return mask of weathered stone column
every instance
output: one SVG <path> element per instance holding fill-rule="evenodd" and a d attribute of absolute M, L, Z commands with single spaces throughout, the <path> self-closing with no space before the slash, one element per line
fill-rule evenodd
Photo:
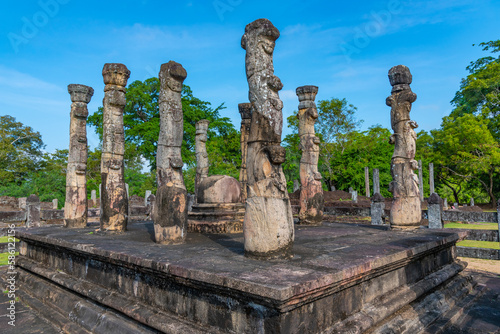
<path fill-rule="evenodd" d="M 420 200 L 422 201 L 424 200 L 423 183 L 423 175 L 422 164 L 422 160 L 419 160 L 418 163 L 418 168 L 419 184 Z"/>
<path fill-rule="evenodd" d="M 39 227 L 40 225 L 40 214 L 41 206 L 39 198 L 37 195 L 32 194 L 28 198 L 27 196 L 26 205 L 26 227 L 30 228 L 31 227 Z"/>
<path fill-rule="evenodd" d="M 365 175 L 365 191 L 366 197 L 370 197 L 370 193 L 369 176 L 369 167 L 365 167 L 364 169 Z"/>
<path fill-rule="evenodd" d="M 209 163 L 207 151 L 206 147 L 208 126 L 210 122 L 207 120 L 199 120 L 195 125 L 196 129 L 195 142 L 196 164 L 195 189 L 195 201 L 198 197 L 198 189 L 200 182 L 208 176 L 209 167 Z"/>
<path fill-rule="evenodd" d="M 286 185 L 286 181 L 281 165 L 285 160 L 285 149 L 280 146 L 281 140 L 283 118 L 282 111 L 283 104 L 279 97 L 278 92 L 283 86 L 279 78 L 275 76 L 272 57 L 276 40 L 279 36 L 279 32 L 268 19 L 259 19 L 247 25 L 240 44 L 246 51 L 246 73 L 249 86 L 249 99 L 252 104 L 252 114 L 248 144 L 247 166 L 248 184 L 248 189 L 244 222 L 244 246 L 246 255 L 262 258 L 289 256 L 294 238 L 294 228 L 291 208 Z"/>
<path fill-rule="evenodd" d="M 241 165 L 240 172 L 239 181 L 241 185 L 241 202 L 245 203 L 247 196 L 247 156 L 248 140 L 249 136 L 252 113 L 252 107 L 251 103 L 239 103 L 238 108 L 242 119 L 241 122 L 241 126 L 240 130 L 241 134 L 240 144 L 241 148 Z"/>
<path fill-rule="evenodd" d="M 182 170 L 183 164 L 181 153 L 183 134 L 183 116 L 181 94 L 183 82 L 187 75 L 186 70 L 179 64 L 173 61 L 161 65 L 159 76 L 161 85 L 159 97 L 160 123 L 160 130 L 157 153 L 157 186 L 156 201 L 153 212 L 155 239 L 156 243 L 169 244 L 176 244 L 185 242 L 187 228 L 187 193 L 184 183 Z"/>
<path fill-rule="evenodd" d="M 88 208 L 87 197 L 86 174 L 87 164 L 87 138 L 86 123 L 88 115 L 88 110 L 87 105 L 90 101 L 94 92 L 93 88 L 84 85 L 74 84 L 69 84 L 68 89 L 72 103 L 70 117 L 70 138 L 67 169 L 66 176 L 66 194 L 64 210 L 64 227 L 73 228 L 84 228 L 87 224 L 87 212 Z"/>
<path fill-rule="evenodd" d="M 293 192 L 298 191 L 296 190 L 300 190 L 301 184 L 300 186 L 300 181 L 296 179 L 294 179 L 293 182 Z"/>
<path fill-rule="evenodd" d="M 18 198 L 19 209 L 24 209 L 22 210 L 26 209 L 27 201 L 27 197 L 20 197 L 22 198 Z"/>
<path fill-rule="evenodd" d="M 379 170 L 378 168 L 374 168 L 373 171 L 373 193 L 380 193 L 380 183 Z"/>
<path fill-rule="evenodd" d="M 374 225 L 384 225 L 383 218 L 382 218 L 384 213 L 385 205 L 385 200 L 380 193 L 375 193 L 372 198 L 371 207 L 371 224 Z"/>
<path fill-rule="evenodd" d="M 473 206 L 475 206 L 474 199 L 472 196 L 470 199 L 470 204 L 471 208 Z"/>
<path fill-rule="evenodd" d="M 448 209 L 448 205 L 447 198 L 445 198 L 444 201 L 443 207 L 447 209 Z"/>
<path fill-rule="evenodd" d="M 295 89 L 299 100 L 298 114 L 299 124 L 298 130 L 300 139 L 300 148 L 302 152 L 302 156 L 300 162 L 300 181 L 301 179 L 299 224 L 320 225 L 323 218 L 324 199 L 322 185 L 321 181 L 322 177 L 318 171 L 319 149 L 320 140 L 315 134 L 314 125 L 318 116 L 316 105 L 314 101 L 319 88 L 315 86 L 303 86 Z"/>
<path fill-rule="evenodd" d="M 58 208 L 58 199 L 53 199 L 52 202 L 52 209 L 57 210 Z"/>
<path fill-rule="evenodd" d="M 152 192 L 151 190 L 146 190 L 145 192 L 145 196 L 144 198 L 145 204 L 143 205 L 148 206 L 148 200 L 149 196 L 153 193 Z"/>
<path fill-rule="evenodd" d="M 434 172 L 433 163 L 429 163 L 429 177 L 430 195 L 431 195 L 435 192 L 434 183 Z"/>
<path fill-rule="evenodd" d="M 358 201 L 358 192 L 353 190 L 351 194 L 351 198 L 354 203 L 357 203 Z"/>
<path fill-rule="evenodd" d="M 500 243 L 500 198 L 497 202 L 497 216 L 498 232 L 498 239 Z"/>
<path fill-rule="evenodd" d="M 391 107 L 391 125 L 394 133 L 390 138 L 390 143 L 394 144 L 395 148 L 391 161 L 391 173 L 393 180 L 390 184 L 389 189 L 393 194 L 393 203 L 391 209 L 390 221 L 392 226 L 400 228 L 415 228 L 420 225 L 421 217 L 421 207 L 420 194 L 418 186 L 418 179 L 413 171 L 418 168 L 418 164 L 415 159 L 416 147 L 416 134 L 414 129 L 418 127 L 417 123 L 410 119 L 411 104 L 416 100 L 416 94 L 411 91 L 410 85 L 412 81 L 412 77 L 408 68 L 402 64 L 389 69 L 389 78 L 392 89 L 392 94 L 386 100 L 386 104 Z"/>
<path fill-rule="evenodd" d="M 442 216 L 441 209 L 441 199 L 436 193 L 432 193 L 428 199 L 428 228 L 433 229 L 439 229 L 443 228 Z"/>
<path fill-rule="evenodd" d="M 126 89 L 125 89 L 130 72 L 125 65 L 116 63 L 105 63 L 102 73 L 105 86 L 104 90 L 105 94 L 103 101 L 103 136 L 101 166 L 101 182 L 100 195 L 101 201 L 100 214 L 100 222 L 101 230 L 120 231 L 125 231 L 127 226 L 128 218 L 128 199 L 124 177 L 124 131 L 123 114 L 126 103 Z"/>

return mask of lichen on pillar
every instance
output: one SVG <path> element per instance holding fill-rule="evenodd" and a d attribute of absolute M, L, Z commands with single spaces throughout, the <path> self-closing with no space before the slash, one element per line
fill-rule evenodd
<path fill-rule="evenodd" d="M 248 189 L 244 222 L 244 243 L 245 255 L 263 259 L 285 257 L 290 256 L 294 238 L 294 230 L 292 213 L 286 185 L 286 180 L 281 166 L 285 161 L 285 149 L 280 146 L 281 140 L 283 118 L 282 111 L 283 105 L 278 93 L 283 86 L 279 78 L 274 75 L 273 54 L 275 43 L 280 34 L 270 21 L 266 19 L 259 19 L 247 25 L 240 44 L 246 51 L 246 73 L 249 86 L 249 100 L 252 105 L 252 114 L 248 142 L 247 165 Z"/>
<path fill-rule="evenodd" d="M 207 120 L 199 120 L 195 125 L 196 130 L 195 139 L 196 166 L 195 187 L 195 200 L 198 196 L 198 188 L 202 180 L 208 177 L 209 163 L 207 151 L 206 147 L 208 127 L 210 122 Z"/>
<path fill-rule="evenodd" d="M 126 103 L 126 87 L 130 72 L 125 65 L 117 63 L 108 63 L 104 65 L 102 73 L 105 85 L 104 89 L 105 95 L 103 101 L 103 136 L 101 166 L 101 211 L 100 222 L 101 230 L 121 232 L 126 230 L 128 219 L 128 199 L 124 176 L 124 153 L 125 149 L 124 144 L 124 129 L 123 114 Z"/>
<path fill-rule="evenodd" d="M 88 110 L 87 105 L 90 101 L 94 92 L 93 88 L 84 85 L 74 84 L 69 84 L 68 89 L 72 102 L 70 116 L 70 139 L 68 157 L 68 162 L 66 176 L 66 194 L 64 212 L 64 227 L 73 228 L 84 228 L 87 224 L 87 212 L 88 208 L 86 179 L 87 159 L 87 140 L 86 123 L 88 115 Z"/>
<path fill-rule="evenodd" d="M 241 155 L 241 166 L 240 170 L 239 181 L 241 185 L 241 201 L 244 203 L 247 197 L 247 157 L 248 139 L 250 130 L 250 126 L 252 114 L 252 107 L 251 103 L 239 103 L 238 107 L 241 117 L 241 127 L 240 131 L 241 135 L 240 139 Z"/>
<path fill-rule="evenodd" d="M 388 74 L 392 90 L 391 95 L 386 100 L 386 104 L 391 107 L 391 125 L 394 133 L 390 138 L 390 143 L 395 145 L 394 152 L 391 161 L 391 173 L 393 180 L 390 184 L 389 189 L 393 195 L 393 201 L 390 213 L 390 221 L 391 227 L 402 228 L 419 228 L 421 220 L 421 205 L 419 187 L 419 181 L 413 170 L 418 170 L 418 163 L 415 159 L 416 147 L 416 133 L 414 129 L 418 127 L 417 123 L 409 118 L 412 104 L 416 99 L 416 94 L 411 91 L 410 85 L 412 81 L 412 76 L 407 66 L 399 65 L 390 69 Z"/>
<path fill-rule="evenodd" d="M 303 86 L 295 89 L 299 100 L 299 109 L 298 113 L 299 125 L 300 148 L 302 152 L 302 156 L 300 162 L 300 178 L 301 182 L 300 193 L 300 201 L 299 224 L 320 225 L 323 218 L 324 198 L 321 180 L 322 176 L 318 171 L 319 149 L 320 140 L 315 134 L 314 125 L 318 116 L 316 105 L 314 101 L 319 88 L 315 86 Z"/>
<path fill-rule="evenodd" d="M 187 192 L 184 183 L 182 170 L 183 164 L 181 153 L 181 149 L 183 137 L 183 114 L 181 96 L 183 82 L 187 76 L 186 70 L 179 64 L 173 61 L 161 65 L 159 74 L 160 84 L 159 104 L 160 118 L 160 131 L 157 152 L 157 186 L 156 201 L 153 213 L 155 242 L 163 244 L 179 244 L 185 241 L 187 229 Z"/>

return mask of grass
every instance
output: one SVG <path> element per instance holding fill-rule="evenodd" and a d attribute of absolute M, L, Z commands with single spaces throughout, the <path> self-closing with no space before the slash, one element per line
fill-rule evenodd
<path fill-rule="evenodd" d="M 9 241 L 9 236 L 4 236 L 0 237 L 0 243 L 8 243 Z M 16 243 L 17 242 L 20 240 L 16 239 Z"/>
<path fill-rule="evenodd" d="M 465 240 L 458 243 L 457 242 L 457 246 L 468 247 L 482 248 L 495 249 L 500 250 L 500 242 L 480 241 L 469 240 Z"/>
<path fill-rule="evenodd" d="M 456 228 L 465 229 L 484 230 L 498 230 L 498 224 L 496 223 L 485 223 L 465 224 L 453 222 L 444 225 L 444 228 Z"/>
<path fill-rule="evenodd" d="M 0 253 L 0 266 L 3 266 L 8 264 L 8 259 L 9 253 Z M 17 256 L 20 254 L 17 252 L 16 251 L 15 256 Z"/>

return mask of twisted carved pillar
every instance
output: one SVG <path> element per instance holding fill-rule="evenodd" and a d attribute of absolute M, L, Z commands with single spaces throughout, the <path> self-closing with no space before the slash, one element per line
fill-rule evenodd
<path fill-rule="evenodd" d="M 125 65 L 116 63 L 105 63 L 102 73 L 105 85 L 104 91 L 105 95 L 103 101 L 103 136 L 101 166 L 101 177 L 102 181 L 101 192 L 101 213 L 100 222 L 102 230 L 118 231 L 122 231 L 126 230 L 128 218 L 128 199 L 124 177 L 124 131 L 123 114 L 126 103 L 126 89 L 125 89 L 130 72 Z"/>
<path fill-rule="evenodd" d="M 283 120 L 282 111 L 283 104 L 279 97 L 278 92 L 283 86 L 279 78 L 275 76 L 272 57 L 276 40 L 279 36 L 279 32 L 268 19 L 259 19 L 247 25 L 241 43 L 246 52 L 246 73 L 249 86 L 249 99 L 252 104 L 252 114 L 248 144 L 247 162 L 248 190 L 244 223 L 244 246 L 246 255 L 261 258 L 289 256 L 294 238 L 294 230 L 292 213 L 286 186 L 286 181 L 281 165 L 285 160 L 285 149 L 280 146 Z"/>
<path fill-rule="evenodd" d="M 416 99 L 416 94 L 411 91 L 410 85 L 412 81 L 412 76 L 408 68 L 402 64 L 389 69 L 389 78 L 392 89 L 391 95 L 386 99 L 386 104 L 391 107 L 391 125 L 394 133 L 390 138 L 390 143 L 395 145 L 394 153 L 391 160 L 391 174 L 393 178 L 389 188 L 393 195 L 393 203 L 391 208 L 390 219 L 391 226 L 401 228 L 414 228 L 420 226 L 421 216 L 421 206 L 420 195 L 417 176 L 413 172 L 418 169 L 418 163 L 415 159 L 416 147 L 416 134 L 414 129 L 418 127 L 417 123 L 409 118 L 412 104 Z"/>
<path fill-rule="evenodd" d="M 237 105 L 242 119 L 240 133 L 241 131 L 240 147 L 241 145 L 241 167 L 240 172 L 239 181 L 241 185 L 241 202 L 245 203 L 247 196 L 247 156 L 248 140 L 249 136 L 251 119 L 252 115 L 252 107 L 251 103 L 241 103 Z"/>
<path fill-rule="evenodd" d="M 155 242 L 165 244 L 171 244 L 184 243 L 187 229 L 187 192 L 184 183 L 182 170 L 183 164 L 181 153 L 183 134 L 183 116 L 181 94 L 183 82 L 187 75 L 186 70 L 179 64 L 173 61 L 161 65 L 159 76 L 161 86 L 159 98 L 160 120 L 160 130 L 157 153 L 157 186 L 156 201 L 153 216 L 154 222 Z"/>
<path fill-rule="evenodd" d="M 318 91 L 318 87 L 314 86 L 304 86 L 296 88 L 296 93 L 299 99 L 299 109 L 298 113 L 299 125 L 300 147 L 302 154 L 300 162 L 300 178 L 301 182 L 300 195 L 300 205 L 299 220 L 301 224 L 317 225 L 321 223 L 323 217 L 324 199 L 321 181 L 322 177 L 318 171 L 319 149 L 320 140 L 315 134 L 314 125 L 318 116 L 318 114 L 314 100 Z"/>
<path fill-rule="evenodd" d="M 68 158 L 68 163 L 66 177 L 66 195 L 64 211 L 64 227 L 73 228 L 81 228 L 86 227 L 88 206 L 87 199 L 86 174 L 87 160 L 87 143 L 86 122 L 88 115 L 88 110 L 87 105 L 90 101 L 94 92 L 93 88 L 87 86 L 76 84 L 69 84 L 68 89 L 72 103 L 70 117 L 70 140 Z"/>
<path fill-rule="evenodd" d="M 210 122 L 207 120 L 200 120 L 195 124 L 196 130 L 195 142 L 196 162 L 195 192 L 195 199 L 199 198 L 198 197 L 198 188 L 202 180 L 208 177 L 209 163 L 207 151 L 206 147 L 208 126 Z"/>

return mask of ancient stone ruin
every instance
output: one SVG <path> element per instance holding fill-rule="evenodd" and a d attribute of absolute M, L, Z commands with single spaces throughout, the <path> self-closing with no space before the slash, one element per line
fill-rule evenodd
<path fill-rule="evenodd" d="M 181 153 L 183 134 L 183 114 L 181 98 L 182 84 L 188 74 L 181 64 L 172 61 L 161 65 L 159 76 L 161 85 L 159 98 L 160 120 L 160 131 L 157 152 L 157 191 L 153 214 L 155 239 L 156 243 L 169 244 L 183 243 L 186 237 L 187 229 L 187 191 L 184 183 L 182 170 L 183 164 Z"/>
<path fill-rule="evenodd" d="M 288 256 L 294 239 L 293 218 L 286 185 L 286 181 L 281 165 L 285 160 L 285 149 L 280 146 L 281 140 L 283 118 L 282 113 L 283 104 L 279 97 L 278 91 L 282 89 L 283 85 L 278 77 L 274 75 L 273 59 L 272 59 L 275 43 L 280 34 L 270 21 L 266 19 L 259 19 L 247 25 L 240 44 L 246 51 L 246 73 L 249 86 L 249 99 L 252 104 L 252 114 L 248 144 L 247 162 L 248 188 L 244 224 L 244 246 L 246 255 L 267 258 L 275 256 Z"/>
<path fill-rule="evenodd" d="M 127 227 L 128 215 L 128 199 L 124 177 L 124 131 L 123 114 L 126 103 L 126 86 L 130 73 L 125 65 L 117 63 L 106 63 L 102 71 L 105 86 L 104 90 L 105 94 L 103 101 L 103 135 L 101 165 L 101 216 L 100 218 L 101 230 L 116 231 L 125 231 Z"/>
<path fill-rule="evenodd" d="M 241 150 L 241 166 L 239 178 L 239 181 L 241 185 L 241 201 L 244 203 L 247 197 L 247 155 L 248 139 L 250 130 L 250 126 L 252 114 L 252 107 L 251 103 L 239 103 L 238 107 L 241 117 L 241 130 L 240 128 L 241 136 L 240 142 Z"/>
<path fill-rule="evenodd" d="M 324 200 L 321 180 L 322 176 L 318 171 L 319 147 L 320 140 L 315 134 L 314 125 L 318 116 L 318 114 L 314 100 L 318 91 L 318 87 L 314 86 L 303 86 L 297 88 L 296 91 L 299 101 L 299 109 L 298 114 L 299 124 L 300 148 L 302 152 L 302 156 L 300 162 L 300 177 L 301 181 L 300 194 L 300 203 L 299 222 L 302 224 L 316 225 L 321 224 L 323 217 Z"/>
<path fill-rule="evenodd" d="M 419 180 L 413 171 L 418 169 L 418 163 L 415 159 L 416 147 L 416 134 L 414 129 L 418 127 L 417 123 L 409 118 L 412 104 L 416 99 L 416 94 L 411 91 L 410 85 L 412 81 L 412 76 L 407 66 L 399 65 L 390 69 L 388 74 L 392 90 L 391 95 L 386 100 L 386 104 L 391 107 L 391 125 L 394 132 L 390 139 L 390 143 L 395 145 L 394 153 L 391 160 L 391 173 L 393 180 L 390 184 L 389 189 L 393 195 L 393 202 L 390 215 L 390 222 L 391 226 L 399 228 L 414 228 L 420 226 L 421 216 L 421 205 L 419 189 Z"/>
<path fill-rule="evenodd" d="M 200 182 L 208 176 L 209 167 L 209 163 L 207 151 L 206 147 L 208 126 L 209 126 L 209 120 L 200 120 L 195 124 L 196 130 L 195 142 L 196 164 L 195 189 L 195 199 L 198 195 L 198 189 Z"/>
<path fill-rule="evenodd" d="M 93 88 L 87 86 L 76 84 L 69 84 L 68 89 L 72 103 L 70 117 L 70 138 L 67 169 L 66 176 L 66 196 L 64 210 L 64 226 L 70 228 L 84 228 L 87 224 L 88 207 L 87 198 L 86 173 L 87 169 L 87 139 L 86 122 L 88 115 L 88 110 L 87 105 L 90 101 L 94 92 Z"/>

